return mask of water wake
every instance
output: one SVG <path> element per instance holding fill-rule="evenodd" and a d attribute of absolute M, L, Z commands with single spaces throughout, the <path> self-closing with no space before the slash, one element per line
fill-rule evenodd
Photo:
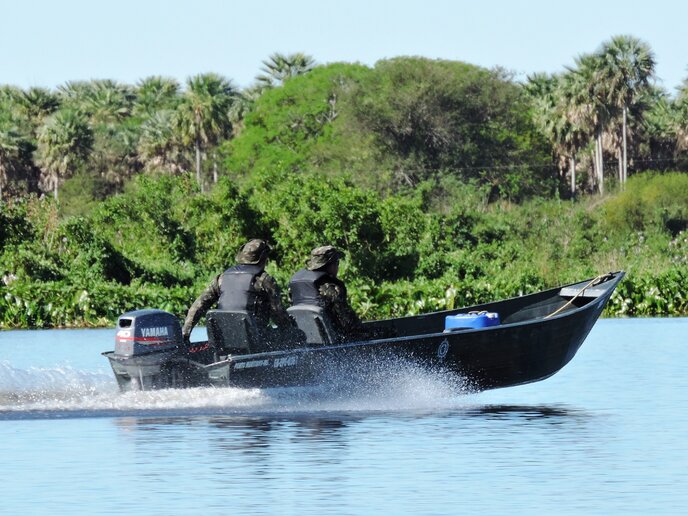
<path fill-rule="evenodd" d="M 464 396 L 468 390 L 466 382 L 452 374 L 427 370 L 420 366 L 399 361 L 391 364 L 386 361 L 356 367 L 356 371 L 342 369 L 326 371 L 327 380 L 317 387 L 261 389 L 257 388 L 207 388 L 173 389 L 120 393 L 112 376 L 104 372 L 80 371 L 69 367 L 16 369 L 6 362 L 0 362 L 0 419 L 82 417 L 132 415 L 249 414 L 275 414 L 329 412 L 360 412 L 399 410 L 423 410 L 455 407 L 458 399 Z"/>

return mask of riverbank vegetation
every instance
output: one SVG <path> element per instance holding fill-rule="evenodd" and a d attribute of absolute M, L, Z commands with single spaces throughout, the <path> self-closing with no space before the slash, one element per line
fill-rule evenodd
<path fill-rule="evenodd" d="M 441 214 L 432 203 L 431 186 L 421 185 L 414 195 L 400 194 L 385 197 L 338 178 L 324 180 L 318 175 L 295 175 L 273 180 L 272 189 L 238 187 L 225 177 L 209 193 L 201 193 L 191 174 L 174 177 L 139 177 L 126 185 L 124 192 L 97 204 L 87 216 L 60 218 L 58 204 L 51 198 L 27 198 L 3 204 L 0 213 L 3 250 L 0 262 L 4 275 L 0 311 L 3 327 L 108 325 L 122 312 L 139 307 L 158 307 L 182 315 L 201 289 L 230 262 L 242 241 L 257 235 L 269 238 L 275 248 L 268 269 L 282 285 L 303 263 L 311 246 L 330 241 L 348 252 L 342 271 L 356 309 L 366 318 L 397 316 L 465 305 L 524 293 L 622 268 L 630 272 L 611 302 L 608 313 L 618 315 L 686 314 L 688 307 L 685 285 L 688 280 L 688 174 L 638 174 L 630 178 L 623 193 L 574 201 L 533 199 L 520 204 L 488 203 L 470 187 Z"/>
<path fill-rule="evenodd" d="M 313 247 L 331 242 L 347 252 L 342 272 L 355 308 L 366 318 L 397 316 L 493 300 L 624 268 L 629 272 L 607 310 L 611 315 L 687 314 L 688 230 L 688 81 L 674 97 L 654 85 L 654 59 L 648 46 L 634 37 L 615 37 L 559 76 L 534 75 L 521 84 L 503 70 L 488 70 L 465 63 L 414 58 L 389 58 L 371 67 L 343 63 L 319 66 L 304 54 L 271 56 L 254 86 L 241 91 L 219 74 L 190 77 L 183 89 L 173 80 L 153 76 L 132 87 L 107 80 L 65 84 L 57 90 L 0 88 L 0 328 L 108 325 L 123 311 L 147 306 L 159 307 L 181 315 L 208 281 L 232 262 L 239 245 L 248 238 L 265 237 L 275 246 L 269 270 L 283 286 Z"/>

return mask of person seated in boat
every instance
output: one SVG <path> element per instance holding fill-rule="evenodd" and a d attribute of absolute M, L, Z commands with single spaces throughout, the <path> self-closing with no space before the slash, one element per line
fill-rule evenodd
<path fill-rule="evenodd" d="M 338 277 L 340 259 L 344 256 L 342 252 L 330 245 L 313 248 L 305 267 L 294 274 L 289 283 L 289 290 L 292 306 L 305 305 L 313 305 L 320 306 L 335 330 L 344 340 L 361 339 L 366 338 L 366 332 L 360 319 L 348 302 L 346 286 Z"/>
<path fill-rule="evenodd" d="M 194 302 L 188 311 L 182 330 L 184 340 L 188 343 L 193 328 L 204 314 L 216 303 L 219 310 L 229 310 L 246 311 L 255 317 L 258 328 L 262 331 L 273 347 L 278 348 L 294 339 L 298 331 L 293 321 L 282 304 L 280 290 L 274 278 L 265 271 L 270 248 L 264 240 L 252 239 L 242 246 L 236 256 L 236 264 L 214 278 L 210 284 Z M 276 325 L 276 330 L 270 325 L 271 321 Z"/>

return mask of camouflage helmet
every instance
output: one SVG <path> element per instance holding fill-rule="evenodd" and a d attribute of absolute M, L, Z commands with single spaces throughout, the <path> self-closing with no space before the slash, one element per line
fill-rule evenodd
<path fill-rule="evenodd" d="M 333 246 L 328 245 L 315 248 L 311 252 L 310 258 L 307 262 L 307 269 L 312 270 L 317 270 L 326 266 L 330 263 L 345 256 L 343 253 Z"/>
<path fill-rule="evenodd" d="M 242 246 L 236 256 L 236 261 L 240 264 L 257 264 L 269 253 L 270 247 L 263 239 L 252 239 Z"/>

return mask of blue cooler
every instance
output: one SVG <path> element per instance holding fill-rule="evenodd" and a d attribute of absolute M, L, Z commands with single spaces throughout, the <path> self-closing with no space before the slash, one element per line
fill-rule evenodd
<path fill-rule="evenodd" d="M 475 329 L 500 325 L 499 315 L 496 313 L 483 311 L 481 312 L 472 312 L 447 316 L 445 319 L 445 332 L 449 332 L 461 329 Z"/>

